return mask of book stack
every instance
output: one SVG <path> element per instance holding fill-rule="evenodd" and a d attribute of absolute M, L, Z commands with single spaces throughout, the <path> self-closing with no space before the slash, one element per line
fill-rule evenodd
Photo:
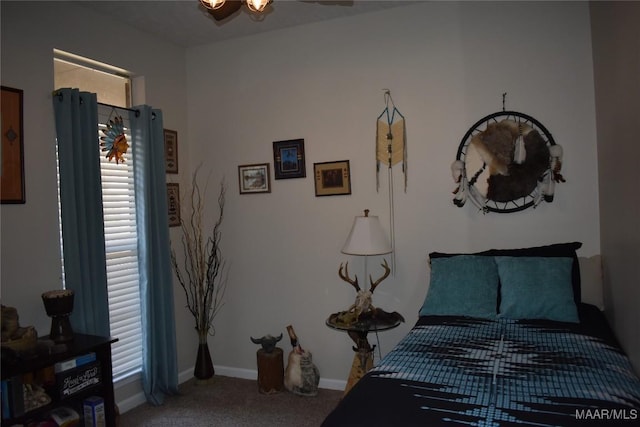
<path fill-rule="evenodd" d="M 51 396 L 56 395 L 58 399 L 66 399 L 101 383 L 101 373 L 100 364 L 96 359 L 95 352 L 91 352 L 59 362 L 34 372 L 30 372 L 3 379 L 0 387 L 2 418 L 4 420 L 18 418 L 23 416 L 38 408 L 51 404 Z"/>

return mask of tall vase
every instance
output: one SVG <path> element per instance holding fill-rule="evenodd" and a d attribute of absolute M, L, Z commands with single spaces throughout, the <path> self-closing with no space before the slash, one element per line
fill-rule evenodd
<path fill-rule="evenodd" d="M 203 340 L 202 337 L 199 341 L 198 351 L 194 371 L 194 376 L 198 382 L 203 383 L 209 382 L 213 377 L 215 373 L 214 367 L 212 361 L 207 341 L 205 336 Z"/>

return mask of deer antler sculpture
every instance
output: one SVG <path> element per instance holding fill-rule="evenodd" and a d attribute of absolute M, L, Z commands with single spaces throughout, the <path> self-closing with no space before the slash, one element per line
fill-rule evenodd
<path fill-rule="evenodd" d="M 375 281 L 369 275 L 370 285 L 369 290 L 364 290 L 359 287 L 357 276 L 353 279 L 349 278 L 348 267 L 348 261 L 344 266 L 344 272 L 343 269 L 343 264 L 341 263 L 338 273 L 340 278 L 353 286 L 356 290 L 356 298 L 354 304 L 352 304 L 346 312 L 349 316 L 348 317 L 354 322 L 358 320 L 362 314 L 363 314 L 375 311 L 376 309 L 372 304 L 372 295 L 375 289 L 385 278 L 389 276 L 391 270 L 386 260 L 381 264 L 385 271 L 382 276 Z"/>

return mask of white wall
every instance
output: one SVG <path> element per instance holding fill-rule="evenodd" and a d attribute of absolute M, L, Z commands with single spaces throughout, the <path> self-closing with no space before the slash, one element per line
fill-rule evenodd
<path fill-rule="evenodd" d="M 465 251 L 499 247 L 516 247 L 577 240 L 585 243 L 579 255 L 599 254 L 599 231 L 594 97 L 588 5 L 580 2 L 479 2 L 473 3 L 429 2 L 189 49 L 187 53 L 188 124 L 192 159 L 201 159 L 214 184 L 224 176 L 228 184 L 226 216 L 223 228 L 223 253 L 232 264 L 226 304 L 216 321 L 217 335 L 210 340 L 215 364 L 255 370 L 255 349 L 248 337 L 282 333 L 288 324 L 294 325 L 303 346 L 311 351 L 324 379 L 346 379 L 353 355 L 350 338 L 323 325 L 329 314 L 347 308 L 355 296 L 352 288 L 337 277 L 339 263 L 350 260 L 351 273 L 362 272 L 362 261 L 339 253 L 354 217 L 367 207 L 386 224 L 389 215 L 386 173 L 381 174 L 382 190 L 376 194 L 374 150 L 375 120 L 384 107 L 382 88 L 390 89 L 398 109 L 406 116 L 409 156 L 409 178 L 407 194 L 402 191 L 400 167 L 394 167 L 397 271 L 377 288 L 373 303 L 389 311 L 397 310 L 407 318 L 404 326 L 378 335 L 384 355 L 413 324 L 428 287 L 426 259 L 428 251 Z M 449 169 L 461 139 L 470 125 L 484 116 L 502 109 L 502 93 L 507 91 L 507 107 L 534 116 L 546 126 L 566 152 L 563 173 L 568 182 L 558 185 L 555 202 L 519 213 L 483 215 L 470 206 L 459 209 L 451 203 L 453 184 Z M 273 162 L 272 141 L 305 138 L 307 178 L 272 181 L 271 194 L 238 195 L 237 165 Z M 351 162 L 353 195 L 348 196 L 314 197 L 313 163 L 345 159 Z M 379 258 L 371 261 L 369 270 L 376 275 Z M 216 186 L 212 185 L 212 208 Z"/>
<path fill-rule="evenodd" d="M 188 167 L 185 79 L 185 50 L 160 41 L 73 4 L 60 2 L 1 2 L 1 51 L 2 55 L 1 68 L 2 85 L 24 90 L 24 149 L 26 204 L 1 205 L 1 303 L 18 308 L 21 325 L 34 325 L 41 336 L 48 334 L 51 322 L 45 313 L 40 297 L 42 292 L 61 287 L 61 274 L 56 187 L 55 132 L 52 103 L 53 79 L 53 48 L 60 49 L 130 70 L 145 85 L 137 96 L 140 101 L 163 110 L 165 127 L 178 131 L 180 140 L 185 142 L 179 154 L 184 167 Z M 190 333 L 177 335 L 179 352 L 179 366 L 182 371 L 193 365 L 197 338 Z M 192 331 L 192 320 L 184 312 L 184 301 L 180 290 L 175 288 L 178 329 Z M 168 179 L 176 180 L 178 176 L 168 175 Z"/>
<path fill-rule="evenodd" d="M 597 102 L 598 154 L 601 224 L 601 237 L 606 289 L 605 298 L 605 309 L 623 347 L 630 356 L 637 372 L 640 372 L 640 313 L 637 308 L 640 297 L 640 270 L 637 265 L 640 258 L 640 230 L 636 224 L 640 215 L 640 196 L 636 190 L 640 181 L 640 170 L 639 166 L 640 148 L 636 134 L 637 121 L 640 113 L 640 29 L 637 24 L 640 20 L 640 2 L 617 2 L 609 5 L 596 2 L 591 5 L 596 96 Z"/>

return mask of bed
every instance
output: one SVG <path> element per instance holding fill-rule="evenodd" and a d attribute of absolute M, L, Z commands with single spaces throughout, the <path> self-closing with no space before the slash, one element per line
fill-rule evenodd
<path fill-rule="evenodd" d="M 581 302 L 579 264 L 576 251 L 582 244 L 577 242 L 530 248 L 486 251 L 472 254 L 430 253 L 430 285 L 417 322 L 404 338 L 353 387 L 323 422 L 322 427 L 347 426 L 508 426 L 637 425 L 640 421 L 640 381 L 598 307 Z"/>

